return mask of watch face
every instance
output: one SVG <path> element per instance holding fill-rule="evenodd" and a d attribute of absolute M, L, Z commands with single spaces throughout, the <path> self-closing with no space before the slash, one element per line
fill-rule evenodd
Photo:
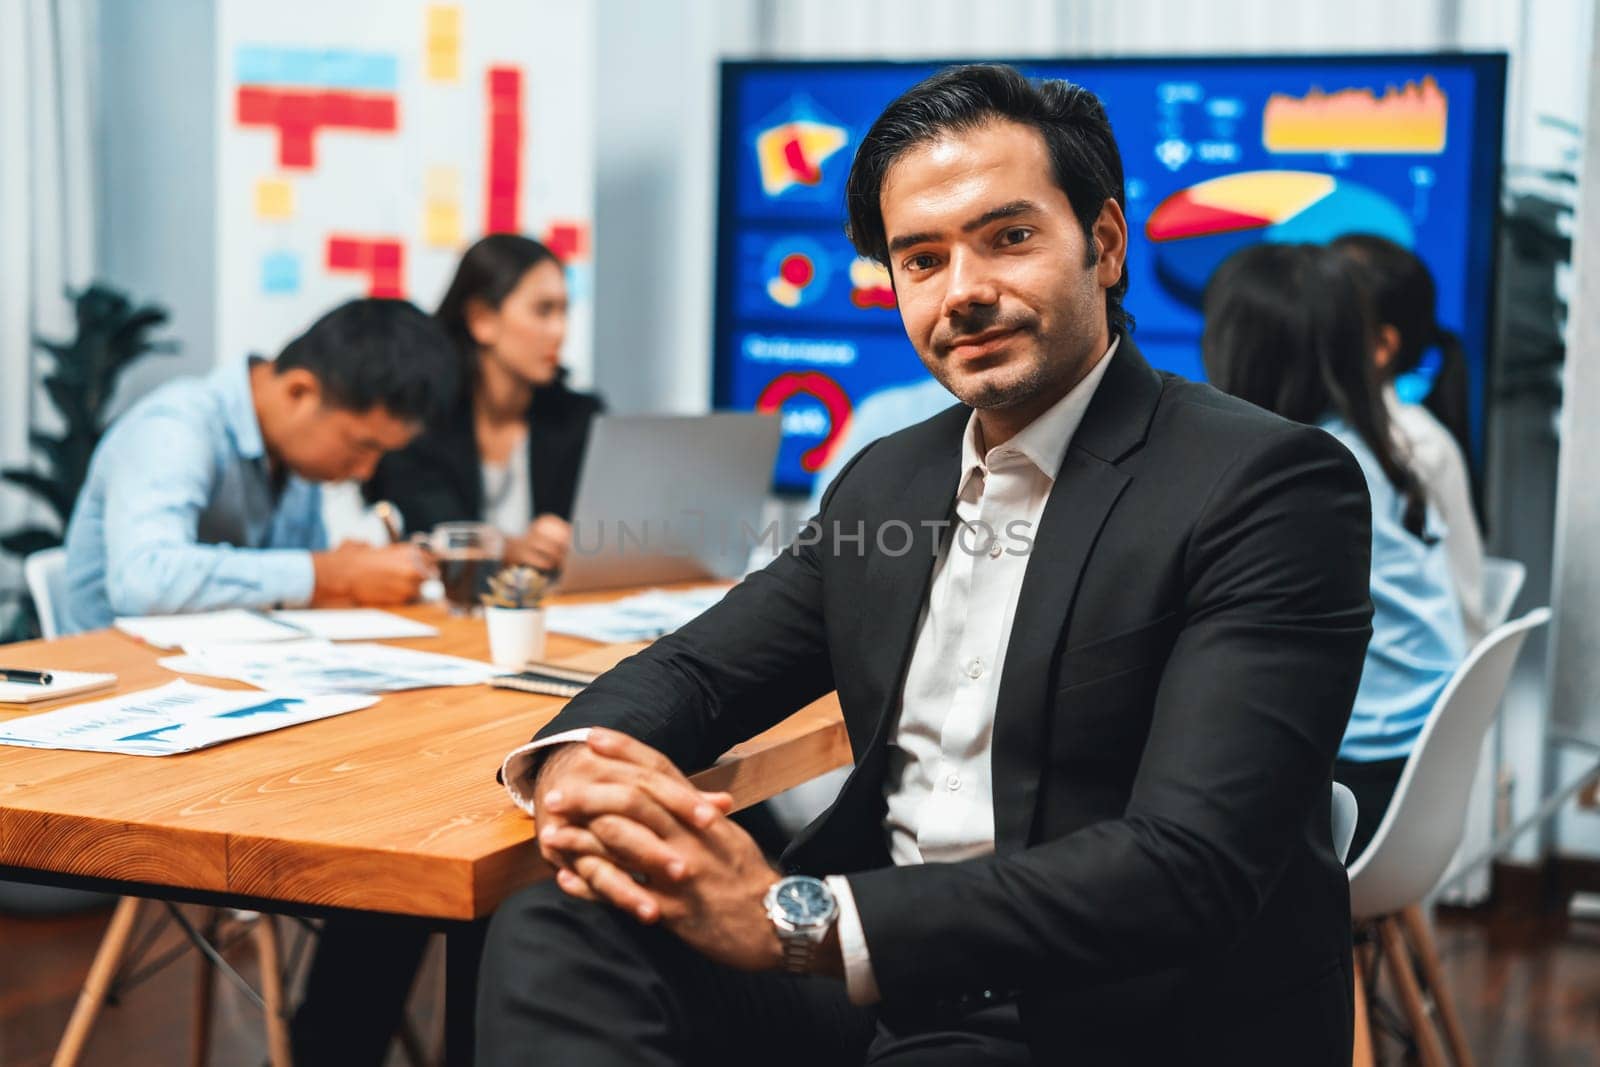
<path fill-rule="evenodd" d="M 820 922 L 828 918 L 834 909 L 834 901 L 831 893 L 822 881 L 808 877 L 794 877 L 784 880 L 777 890 L 775 902 L 789 921 L 799 926 Z"/>

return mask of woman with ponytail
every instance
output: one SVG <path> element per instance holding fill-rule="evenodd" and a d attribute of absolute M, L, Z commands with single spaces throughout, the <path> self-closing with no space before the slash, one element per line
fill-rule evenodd
<path fill-rule="evenodd" d="M 1368 357 L 1375 331 L 1365 295 L 1347 259 L 1329 249 L 1311 245 L 1260 244 L 1238 252 L 1219 267 L 1206 289 L 1203 360 L 1211 384 L 1293 421 L 1320 426 L 1341 441 L 1359 461 L 1367 480 L 1372 506 L 1371 571 L 1372 633 L 1351 717 L 1333 774 L 1356 793 L 1360 811 L 1351 857 L 1357 857 L 1379 825 L 1410 752 L 1435 701 L 1465 654 L 1462 620 L 1443 547 L 1438 516 L 1400 447 Z"/>
<path fill-rule="evenodd" d="M 1354 263 L 1371 300 L 1376 327 L 1371 357 L 1383 389 L 1384 402 L 1409 458 L 1409 463 L 1442 518 L 1446 548 L 1469 642 L 1475 642 L 1486 630 L 1483 599 L 1483 548 L 1465 455 L 1470 446 L 1465 358 L 1459 337 L 1439 326 L 1435 317 L 1436 289 L 1429 269 L 1415 254 L 1387 238 L 1357 233 L 1336 239 L 1331 246 Z M 1438 350 L 1442 361 L 1426 399 L 1420 404 L 1401 402 L 1395 387 L 1396 379 L 1417 369 L 1430 347 Z"/>

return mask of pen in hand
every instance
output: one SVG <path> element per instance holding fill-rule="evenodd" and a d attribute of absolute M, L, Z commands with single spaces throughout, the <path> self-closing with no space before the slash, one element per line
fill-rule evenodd
<path fill-rule="evenodd" d="M 395 507 L 389 501 L 378 501 L 374 506 L 373 510 L 382 523 L 391 545 L 402 541 L 402 534 Z"/>
<path fill-rule="evenodd" d="M 48 672 L 43 672 L 21 669 L 0 668 L 0 682 L 9 682 L 39 685 L 51 685 L 54 677 Z"/>

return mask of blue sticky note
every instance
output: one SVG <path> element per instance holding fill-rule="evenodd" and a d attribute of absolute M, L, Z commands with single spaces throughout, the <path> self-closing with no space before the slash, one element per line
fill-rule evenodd
<path fill-rule="evenodd" d="M 269 294 L 292 294 L 299 291 L 301 283 L 299 258 L 293 253 L 280 251 L 267 254 L 262 261 L 262 290 Z"/>

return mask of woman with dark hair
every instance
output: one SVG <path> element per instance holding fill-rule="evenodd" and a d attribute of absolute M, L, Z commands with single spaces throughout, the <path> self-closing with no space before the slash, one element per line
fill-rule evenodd
<path fill-rule="evenodd" d="M 1350 858 L 1358 857 L 1379 826 L 1409 754 L 1436 699 L 1465 654 L 1462 621 L 1435 513 L 1397 442 L 1368 357 L 1374 332 L 1365 295 L 1347 259 L 1329 249 L 1310 245 L 1261 244 L 1241 250 L 1219 267 L 1206 289 L 1203 355 L 1206 374 L 1214 386 L 1297 422 L 1320 426 L 1349 448 L 1365 472 L 1372 503 L 1371 580 L 1373 631 L 1351 717 L 1333 774 L 1355 792 L 1361 812 Z"/>
<path fill-rule="evenodd" d="M 1469 446 L 1465 357 L 1459 337 L 1439 325 L 1435 316 L 1436 290 L 1431 272 L 1415 254 L 1385 237 L 1355 233 L 1335 240 L 1331 246 L 1354 263 L 1371 300 L 1377 328 L 1371 352 L 1388 414 L 1408 454 L 1408 464 L 1422 483 L 1430 501 L 1438 510 L 1444 525 L 1444 539 L 1469 641 L 1476 641 L 1486 630 L 1483 599 L 1483 543 L 1474 508 L 1470 477 L 1464 455 Z M 1422 403 L 1403 403 L 1394 385 L 1397 379 L 1416 370 L 1431 347 L 1438 350 L 1442 362 Z"/>
<path fill-rule="evenodd" d="M 551 249 L 529 238 L 509 233 L 484 237 L 467 250 L 435 315 L 460 351 L 465 389 L 449 415 L 432 425 L 407 448 L 386 457 L 363 490 L 366 499 L 393 501 L 411 531 L 426 530 L 446 521 L 477 520 L 496 526 L 506 535 L 506 560 L 558 571 L 572 539 L 569 520 L 590 422 L 604 407 L 598 397 L 568 389 L 559 355 L 566 334 L 568 298 L 562 265 Z"/>
<path fill-rule="evenodd" d="M 520 235 L 498 234 L 482 238 L 466 251 L 435 316 L 453 341 L 462 363 L 462 388 L 457 402 L 405 448 L 386 455 L 362 490 L 367 499 L 394 502 L 411 531 L 427 531 L 441 522 L 468 520 L 490 522 L 506 535 L 506 561 L 559 570 L 571 541 L 569 519 L 590 422 L 603 407 L 599 398 L 567 388 L 559 359 L 567 327 L 568 296 L 561 262 L 547 246 Z M 383 1064 L 431 932 L 425 924 L 394 917 L 349 913 L 326 921 L 291 1030 L 294 1062 L 305 1066 Z"/>

